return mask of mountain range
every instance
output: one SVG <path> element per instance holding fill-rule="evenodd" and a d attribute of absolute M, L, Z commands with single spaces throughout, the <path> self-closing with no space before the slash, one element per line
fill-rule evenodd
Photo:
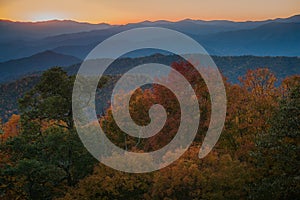
<path fill-rule="evenodd" d="M 8 20 L 0 20 L 0 33 L 1 31 L 0 42 L 4 42 L 8 40 L 16 40 L 20 41 L 25 40 L 32 40 L 39 39 L 50 36 L 61 34 L 65 34 L 79 32 L 93 30 L 99 30 L 113 27 L 114 26 L 104 23 L 94 24 L 78 22 L 70 20 L 54 20 L 38 22 L 15 22 Z"/>
<path fill-rule="evenodd" d="M 295 72 L 295 68 L 300 68 L 299 60 L 300 52 L 300 15 L 296 15 L 292 17 L 261 21 L 236 22 L 223 20 L 208 21 L 187 19 L 175 22 L 162 20 L 153 22 L 147 21 L 136 23 L 131 23 L 124 25 L 112 25 L 103 23 L 95 24 L 84 23 L 67 20 L 60 21 L 56 20 L 41 22 L 15 22 L 4 20 L 0 20 L 0 68 L 1 72 L 0 77 L 0 83 L 10 82 L 23 76 L 37 72 L 46 70 L 54 66 L 61 66 L 65 67 L 80 63 L 93 48 L 102 41 L 111 36 L 122 31 L 140 27 L 163 27 L 179 31 L 188 35 L 200 43 L 216 60 L 217 65 L 223 69 L 223 73 L 229 77 L 232 81 L 236 80 L 237 75 L 237 69 L 241 69 L 243 74 L 247 68 L 256 67 L 255 64 L 260 67 L 273 67 L 277 65 L 276 72 L 284 71 L 283 78 L 285 74 L 294 74 L 288 71 Z M 168 53 L 148 49 L 127 54 L 125 55 L 131 58 L 146 57 L 157 53 L 168 55 Z M 237 62 L 217 63 L 222 58 L 235 58 L 232 60 L 239 60 L 243 58 L 241 62 Z M 252 59 L 256 56 L 265 56 L 255 60 L 247 66 L 247 59 Z M 295 57 L 290 59 L 285 58 L 286 62 L 281 62 L 283 57 L 278 58 L 274 56 L 286 56 Z M 123 71 L 120 67 L 130 63 L 121 64 L 117 66 L 118 70 Z M 247 58 L 243 55 L 254 55 Z M 166 62 L 167 56 L 164 57 L 166 64 L 171 64 Z M 233 76 L 231 76 L 230 71 L 234 71 Z M 270 60 L 267 56 L 273 56 Z M 261 60 L 267 61 L 262 64 Z M 278 63 L 282 63 L 281 68 Z M 289 67 L 283 70 L 281 70 L 285 67 Z"/>
<path fill-rule="evenodd" d="M 31 56 L 40 52 L 50 50 L 55 52 L 72 56 L 82 59 L 99 43 L 109 37 L 119 32 L 139 27 L 164 27 L 179 31 L 188 35 L 203 45 L 210 54 L 222 56 L 243 55 L 268 56 L 300 56 L 300 15 L 291 16 L 293 17 L 261 21 L 255 21 L 237 22 L 222 20 L 207 21 L 187 19 L 175 22 L 162 20 L 153 22 L 147 21 L 136 23 L 131 23 L 124 25 L 97 24 L 81 23 L 68 20 L 60 21 L 56 20 L 43 22 L 15 22 L 4 20 L 0 20 L 0 62 Z"/>

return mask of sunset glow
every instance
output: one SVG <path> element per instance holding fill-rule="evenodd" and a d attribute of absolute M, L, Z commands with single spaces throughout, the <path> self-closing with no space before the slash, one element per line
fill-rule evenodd
<path fill-rule="evenodd" d="M 300 13 L 300 0 L 267 0 L 263 1 L 257 0 L 238 0 L 217 0 L 203 1 L 193 0 L 185 1 L 181 0 L 175 1 L 170 0 L 160 1 L 156 0 L 148 1 L 131 0 L 127 1 L 117 0 L 110 1 L 86 0 L 78 0 L 74 1 L 68 0 L 61 1 L 61 0 L 44 1 L 28 0 L 3 0 L 0 4 L 0 18 L 16 21 L 42 21 L 54 19 L 68 19 L 85 22 L 98 23 L 104 22 L 114 24 L 123 24 L 131 22 L 137 22 L 147 20 L 155 21 L 156 20 L 165 20 L 176 21 L 188 18 L 195 19 L 209 20 L 222 19 L 237 21 L 258 20 L 263 20 L 273 18 L 287 17 Z"/>

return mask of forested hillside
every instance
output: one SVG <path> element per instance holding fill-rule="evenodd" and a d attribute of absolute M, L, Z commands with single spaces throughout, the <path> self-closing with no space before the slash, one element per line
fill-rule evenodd
<path fill-rule="evenodd" d="M 198 159 L 199 148 L 205 135 L 210 119 L 210 105 L 209 94 L 203 80 L 191 71 L 188 63 L 180 62 L 171 64 L 179 72 L 185 74 L 189 71 L 187 80 L 193 84 L 198 99 L 201 112 L 201 118 L 197 135 L 191 147 L 181 158 L 169 166 L 159 171 L 143 174 L 133 174 L 120 172 L 98 163 L 87 151 L 79 139 L 74 127 L 72 116 L 71 97 L 74 76 L 70 76 L 60 68 L 54 68 L 47 71 L 38 79 L 31 79 L 30 90 L 19 101 L 19 117 L 14 116 L 8 122 L 1 125 L 2 134 L 1 138 L 0 183 L 0 194 L 2 199 L 163 199 L 297 199 L 300 194 L 300 159 L 299 155 L 300 145 L 300 76 L 288 76 L 277 88 L 275 85 L 277 78 L 268 68 L 261 68 L 247 71 L 241 78 L 238 86 L 225 81 L 228 103 L 225 127 L 217 144 L 205 159 Z M 115 123 L 109 105 L 103 116 L 99 116 L 99 122 L 109 138 L 113 142 L 121 148 L 135 152 L 147 152 L 162 148 L 177 132 L 180 113 L 178 103 L 170 91 L 155 84 L 150 88 L 139 89 L 134 92 L 130 102 L 132 110 L 131 114 L 138 124 L 146 124 L 150 121 L 147 112 L 151 105 L 158 103 L 164 106 L 168 112 L 167 122 L 162 130 L 156 136 L 145 139 L 135 138 L 127 135 L 120 130 Z M 99 82 L 98 89 L 106 87 L 111 78 L 107 77 Z M 165 158 L 172 155 L 172 151 Z"/>
<path fill-rule="evenodd" d="M 296 74 L 300 74 L 300 58 L 296 57 L 266 57 L 244 56 L 229 56 L 225 57 L 213 56 L 214 61 L 219 68 L 222 74 L 226 77 L 228 82 L 235 84 L 240 84 L 239 77 L 244 75 L 249 69 L 268 68 L 276 75 L 277 79 L 276 86 L 278 86 L 282 80 L 289 76 Z M 38 67 L 34 69 L 22 69 L 30 74 L 20 76 L 23 77 L 18 80 L 0 84 L 0 89 L 1 93 L 0 98 L 0 117 L 6 122 L 12 114 L 18 114 L 17 100 L 23 96 L 25 92 L 29 91 L 36 83 L 43 71 L 47 69 L 52 65 L 46 62 L 42 67 Z M 155 55 L 137 58 L 120 58 L 113 62 L 111 66 L 107 69 L 106 74 L 112 77 L 112 78 L 108 85 L 102 89 L 109 92 L 113 84 L 118 78 L 119 75 L 126 72 L 133 67 L 138 65 L 141 63 L 151 63 L 151 62 L 164 64 L 166 65 L 170 65 L 174 62 L 183 61 L 179 56 L 172 55 L 153 54 Z M 63 68 L 65 69 L 69 75 L 75 75 L 81 64 L 78 64 Z M 14 76 L 21 77 L 13 71 L 22 68 L 28 68 L 29 64 L 24 65 L 20 64 L 9 67 L 9 69 Z M 100 102 L 97 110 L 101 115 L 103 109 Z M 51 57 L 46 60 L 51 60 L 51 63 L 56 62 L 56 57 Z M 109 100 L 109 94 L 103 98 L 105 102 Z M 103 93 L 107 95 L 107 92 Z M 27 71 L 31 70 L 31 72 Z"/>

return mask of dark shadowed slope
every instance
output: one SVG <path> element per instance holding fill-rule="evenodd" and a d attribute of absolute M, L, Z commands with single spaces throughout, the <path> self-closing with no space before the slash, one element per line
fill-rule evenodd
<path fill-rule="evenodd" d="M 43 71 L 49 69 L 50 67 L 57 66 L 67 66 L 81 62 L 81 60 L 73 56 L 65 55 L 50 51 L 44 51 L 46 52 L 39 53 L 32 56 L 0 63 L 0 69 L 1 73 L 0 78 L 0 82 L 10 81 L 18 78 L 23 75 L 36 71 Z"/>

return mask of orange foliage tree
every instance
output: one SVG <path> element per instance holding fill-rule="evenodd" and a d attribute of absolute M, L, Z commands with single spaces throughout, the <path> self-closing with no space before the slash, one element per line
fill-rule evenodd
<path fill-rule="evenodd" d="M 1 136 L 1 141 L 6 141 L 9 137 L 13 137 L 19 134 L 20 132 L 20 115 L 17 115 L 13 114 L 9 120 L 9 121 L 4 124 L 2 130 L 3 130 L 3 134 Z"/>

